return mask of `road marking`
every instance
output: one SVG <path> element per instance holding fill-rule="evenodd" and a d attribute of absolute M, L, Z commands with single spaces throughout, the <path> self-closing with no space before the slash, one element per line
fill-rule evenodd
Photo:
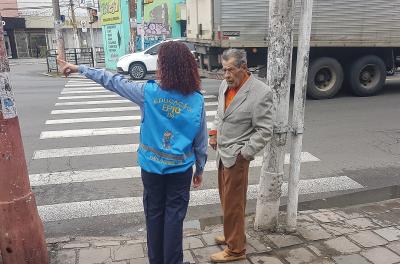
<path fill-rule="evenodd" d="M 84 99 L 88 99 L 105 98 L 118 98 L 122 97 L 116 94 L 111 94 L 109 95 L 100 95 L 82 96 L 66 96 L 58 97 L 59 100 Z M 214 99 L 218 97 L 214 95 L 213 95 L 204 95 L 204 98 L 207 99 Z"/>
<path fill-rule="evenodd" d="M 123 99 L 119 100 L 113 100 L 95 101 L 78 101 L 68 102 L 56 103 L 55 106 L 62 106 L 79 105 L 87 105 L 106 104 L 116 104 L 129 103 L 133 103 L 129 100 Z"/>
<path fill-rule="evenodd" d="M 44 222 L 59 221 L 82 218 L 111 215 L 135 213 L 143 212 L 143 208 L 142 197 L 127 197 L 121 198 L 85 201 L 38 206 L 38 211 L 41 217 Z M 363 188 L 363 186 L 355 181 L 346 176 L 340 176 L 338 177 L 324 178 L 304 180 L 299 180 L 299 194 L 309 194 L 358 189 Z M 190 191 L 191 196 L 189 203 L 190 207 L 218 204 L 220 203 L 218 189 L 204 189 L 206 190 Z M 247 199 L 252 200 L 257 199 L 258 184 L 248 186 Z M 287 196 L 287 182 L 282 183 L 282 196 Z"/>
<path fill-rule="evenodd" d="M 85 84 L 67 84 L 66 83 L 65 88 L 80 87 L 102 87 L 102 85 L 95 83 L 89 83 Z"/>
<path fill-rule="evenodd" d="M 66 96 L 58 97 L 59 100 L 83 99 L 88 99 L 105 98 L 117 98 L 122 97 L 116 94 L 111 94 L 109 95 L 100 95 L 82 96 Z"/>
<path fill-rule="evenodd" d="M 71 80 L 66 84 L 71 84 L 86 83 L 90 83 L 97 84 L 97 83 L 91 80 L 87 79 L 84 79 L 80 80 Z"/>
<path fill-rule="evenodd" d="M 100 108 L 92 108 L 74 109 L 54 110 L 50 113 L 54 115 L 57 114 L 67 114 L 86 113 L 106 112 L 112 112 L 129 111 L 133 111 L 140 110 L 139 106 L 134 106 L 130 107 L 120 107 Z M 207 102 L 206 101 L 205 106 L 214 106 L 218 104 L 218 102 Z"/>
<path fill-rule="evenodd" d="M 82 123 L 101 122 L 125 121 L 137 120 L 141 120 L 141 116 L 139 115 L 133 115 L 131 116 L 123 116 L 103 117 L 86 118 L 66 119 L 59 119 L 47 120 L 45 124 L 47 125 L 62 124 Z M 214 116 L 216 115 L 216 111 L 206 111 L 206 116 Z"/>
<path fill-rule="evenodd" d="M 141 120 L 141 116 L 136 115 L 138 116 L 126 116 L 106 117 L 87 118 L 69 119 L 63 119 L 47 120 L 45 124 L 47 125 L 58 124 L 63 124 L 80 123 L 99 122 L 122 121 Z"/>
<path fill-rule="evenodd" d="M 76 87 L 79 87 L 81 84 L 86 85 L 88 85 L 96 86 L 100 85 L 95 82 L 71 82 L 73 83 L 69 83 L 65 85 L 67 87 L 72 85 L 76 85 Z"/>
<path fill-rule="evenodd" d="M 66 92 L 79 91 L 96 91 L 105 90 L 105 88 L 101 87 L 87 87 L 83 88 L 66 88 L 62 90 L 62 92 Z"/>
<path fill-rule="evenodd" d="M 40 139 L 47 139 L 62 138 L 83 137 L 96 136 L 115 135 L 140 134 L 140 126 L 133 126 L 131 127 L 119 127 L 101 128 L 79 129 L 71 130 L 49 131 L 43 131 L 40 136 Z M 211 123 L 209 121 L 206 126 L 210 127 Z"/>
<path fill-rule="evenodd" d="M 86 147 L 66 148 L 54 149 L 38 150 L 34 152 L 33 157 L 34 160 L 39 159 L 55 158 L 62 157 L 86 156 L 95 155 L 109 154 L 124 153 L 129 153 L 136 152 L 139 144 L 126 144 L 124 145 L 112 145 L 98 146 Z"/>
<path fill-rule="evenodd" d="M 71 91 L 63 92 L 62 90 L 61 94 L 84 94 L 101 93 L 112 93 L 108 90 L 104 89 L 100 90 L 90 91 L 81 91 L 83 90 L 77 91 Z"/>
<path fill-rule="evenodd" d="M 31 186 L 37 186 L 56 185 L 70 183 L 68 184 L 86 182 L 110 180 L 129 179 L 140 178 L 140 167 L 124 167 L 122 168 L 96 169 L 96 170 L 68 171 L 47 173 L 33 174 L 29 176 Z M 302 163 L 319 161 L 320 160 L 307 152 L 303 152 L 301 158 Z M 261 167 L 263 162 L 263 156 L 256 156 L 254 160 L 250 162 L 250 167 Z M 205 166 L 204 171 L 216 171 L 217 167 L 215 161 L 209 161 Z M 285 159 L 285 165 L 289 164 L 290 159 L 289 156 Z"/>
<path fill-rule="evenodd" d="M 66 148 L 52 149 L 36 150 L 33 155 L 33 159 L 43 159 L 65 157 L 83 156 L 100 155 L 107 154 L 128 153 L 132 153 L 137 152 L 138 144 L 125 144 L 121 145 L 110 145 L 98 146 L 84 147 Z M 304 158 L 305 162 L 310 161 L 319 161 L 319 159 L 308 152 L 304 152 Z M 285 162 L 289 162 L 290 158 L 290 154 L 285 154 Z"/>
<path fill-rule="evenodd" d="M 112 112 L 131 111 L 139 110 L 141 109 L 137 106 L 132 106 L 128 107 L 122 107 L 102 108 L 97 108 L 77 109 L 57 110 L 50 111 L 52 115 L 63 114 L 69 114 L 88 113 L 108 112 Z"/>

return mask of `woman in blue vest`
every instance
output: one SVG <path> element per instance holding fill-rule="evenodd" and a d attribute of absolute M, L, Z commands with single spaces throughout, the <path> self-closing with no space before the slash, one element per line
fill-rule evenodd
<path fill-rule="evenodd" d="M 137 104 L 140 108 L 142 117 L 141 121 L 140 144 L 138 151 L 138 162 L 141 168 L 141 172 L 144 189 L 143 199 L 147 229 L 148 256 L 151 264 L 181 264 L 183 260 L 182 241 L 183 221 L 187 211 L 190 193 L 190 187 L 193 174 L 193 188 L 199 188 L 202 182 L 202 176 L 207 157 L 207 131 L 203 97 L 200 91 L 200 79 L 195 60 L 189 49 L 182 43 L 178 41 L 167 41 L 160 46 L 158 56 L 157 81 L 149 81 L 145 83 L 132 82 L 117 74 L 113 74 L 104 70 L 74 65 L 58 60 L 62 72 L 66 75 L 78 72 L 100 84 L 109 90 L 115 92 Z M 194 175 L 191 167 L 195 164 L 196 168 Z"/>

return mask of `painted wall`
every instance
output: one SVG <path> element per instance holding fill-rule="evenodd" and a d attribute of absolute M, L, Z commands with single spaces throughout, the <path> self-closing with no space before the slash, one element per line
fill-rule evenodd
<path fill-rule="evenodd" d="M 167 38 L 181 38 L 181 27 L 180 23 L 176 21 L 176 4 L 185 2 L 185 0 L 154 0 L 153 3 L 144 4 L 144 15 L 142 15 L 141 4 L 143 0 L 138 0 L 138 5 L 137 14 L 139 26 L 139 30 L 137 40 L 137 47 L 140 48 L 142 47 L 142 39 L 140 35 L 141 31 L 144 30 L 145 38 L 145 48 L 155 44 Z"/>
<path fill-rule="evenodd" d="M 1 0 L 0 3 L 1 16 L 4 17 L 16 17 L 18 16 L 17 5 L 17 1 L 15 0 Z M 4 10 L 4 9 L 8 9 L 8 10 Z M 11 9 L 13 9 L 14 10 L 9 10 Z"/>
<path fill-rule="evenodd" d="M 100 0 L 101 18 L 103 37 L 104 48 L 105 54 L 105 64 L 106 68 L 111 70 L 115 70 L 119 58 L 129 52 L 130 29 L 129 20 L 129 0 Z"/>

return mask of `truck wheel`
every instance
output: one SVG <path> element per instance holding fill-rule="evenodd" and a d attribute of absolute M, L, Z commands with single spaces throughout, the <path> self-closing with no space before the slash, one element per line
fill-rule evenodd
<path fill-rule="evenodd" d="M 132 63 L 129 68 L 129 73 L 132 79 L 137 80 L 145 79 L 144 78 L 146 75 L 147 71 L 146 66 L 139 62 L 134 62 L 136 63 Z"/>
<path fill-rule="evenodd" d="M 328 57 L 321 57 L 311 62 L 308 78 L 308 82 L 307 95 L 314 99 L 324 99 L 331 98 L 337 94 L 341 87 L 344 79 L 343 69 L 340 63 L 336 59 Z"/>
<path fill-rule="evenodd" d="M 358 59 L 351 65 L 349 77 L 350 85 L 352 91 L 355 95 L 362 96 L 370 96 L 375 94 L 379 92 L 383 87 L 385 83 L 386 77 L 386 68 L 385 64 L 382 59 L 377 56 L 373 55 L 368 55 Z"/>

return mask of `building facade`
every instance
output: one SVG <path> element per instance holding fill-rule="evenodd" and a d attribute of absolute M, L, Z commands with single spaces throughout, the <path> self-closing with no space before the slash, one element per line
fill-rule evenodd
<path fill-rule="evenodd" d="M 29 0 L 1 0 L 0 7 L 0 11 L 5 20 L 6 40 L 6 46 L 8 46 L 9 56 L 13 58 L 36 57 L 45 57 L 47 50 L 56 49 L 56 39 L 54 29 L 54 22 L 52 0 L 39 0 L 35 1 Z M 60 2 L 60 11 L 65 19 L 63 27 L 65 44 L 66 49 L 91 47 L 91 42 L 90 34 L 88 28 L 88 12 L 85 7 L 78 4 L 83 0 L 64 0 Z M 94 43 L 95 47 L 103 47 L 102 35 L 101 31 L 100 22 L 93 23 L 94 33 Z M 72 15 L 72 9 L 75 14 L 75 24 Z"/>
<path fill-rule="evenodd" d="M 120 57 L 130 52 L 131 26 L 130 11 L 130 4 L 129 0 L 100 0 L 101 19 L 105 60 L 105 65 L 107 69 L 114 70 L 116 69 L 116 65 Z"/>
<path fill-rule="evenodd" d="M 186 36 L 186 9 L 185 0 L 137 0 L 137 36 L 136 45 L 139 50 L 146 48 L 168 38 L 181 38 Z"/>
<path fill-rule="evenodd" d="M 17 4 L 17 0 L 2 0 L 0 3 L 0 14 L 2 18 L 4 30 L 4 37 L 7 54 L 9 58 L 18 58 L 18 50 L 21 48 L 18 44 L 22 43 L 17 39 L 19 35 L 15 33 L 20 30 L 24 30 L 26 26 L 25 23 L 25 18 L 19 17 Z"/>

